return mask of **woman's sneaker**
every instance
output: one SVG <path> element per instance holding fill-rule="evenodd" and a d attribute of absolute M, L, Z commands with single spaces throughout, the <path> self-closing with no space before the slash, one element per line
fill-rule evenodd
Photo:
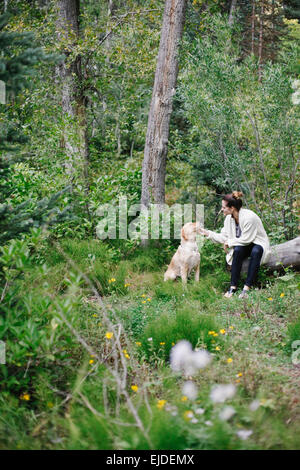
<path fill-rule="evenodd" d="M 244 299 L 249 297 L 249 292 L 250 291 L 243 289 L 239 296 L 240 299 Z"/>
<path fill-rule="evenodd" d="M 224 297 L 229 298 L 231 297 L 236 293 L 237 289 L 235 288 L 230 287 L 228 291 L 224 294 Z"/>

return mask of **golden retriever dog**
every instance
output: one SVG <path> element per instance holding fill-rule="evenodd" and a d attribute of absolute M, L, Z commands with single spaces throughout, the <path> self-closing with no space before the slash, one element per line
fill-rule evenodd
<path fill-rule="evenodd" d="M 181 232 L 181 243 L 173 257 L 169 266 L 164 275 L 164 281 L 177 279 L 175 277 L 181 277 L 183 283 L 187 284 L 187 278 L 191 271 L 195 268 L 195 281 L 199 281 L 200 267 L 200 256 L 196 240 L 196 235 L 201 233 L 200 230 L 200 226 L 199 222 L 194 222 L 196 223 L 189 222 L 182 227 Z"/>

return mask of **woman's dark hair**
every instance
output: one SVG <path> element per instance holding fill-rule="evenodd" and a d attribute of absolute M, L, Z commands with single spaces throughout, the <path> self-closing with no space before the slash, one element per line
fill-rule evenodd
<path fill-rule="evenodd" d="M 242 201 L 243 193 L 238 191 L 234 191 L 234 192 L 222 196 L 222 200 L 226 201 L 228 207 L 233 207 L 237 209 L 239 211 L 242 206 Z"/>

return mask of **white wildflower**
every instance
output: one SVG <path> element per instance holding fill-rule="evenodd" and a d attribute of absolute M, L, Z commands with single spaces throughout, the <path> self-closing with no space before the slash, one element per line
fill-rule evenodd
<path fill-rule="evenodd" d="M 228 384 L 224 385 L 217 385 L 212 388 L 210 395 L 211 400 L 215 403 L 223 403 L 228 399 L 229 399 L 233 398 L 236 392 L 236 388 L 235 385 L 231 384 Z"/>
<path fill-rule="evenodd" d="M 291 85 L 294 90 L 298 90 L 296 89 L 300 88 L 300 80 L 297 79 L 293 81 Z"/>
<path fill-rule="evenodd" d="M 196 368 L 199 369 L 204 368 L 211 362 L 212 358 L 210 354 L 205 350 L 197 350 L 199 351 L 195 351 L 193 355 L 193 362 Z"/>
<path fill-rule="evenodd" d="M 292 94 L 291 97 L 292 103 L 295 105 L 300 104 L 300 90 L 298 90 Z"/>
<path fill-rule="evenodd" d="M 187 376 L 193 376 L 198 370 L 207 366 L 211 360 L 211 356 L 206 350 L 193 351 L 192 346 L 188 341 L 184 340 L 179 342 L 172 348 L 170 358 L 171 368 L 176 372 L 183 372 Z"/>
<path fill-rule="evenodd" d="M 198 423 L 198 419 L 194 418 L 190 420 L 192 421 L 191 422 L 195 424 Z"/>
<path fill-rule="evenodd" d="M 245 440 L 252 435 L 253 431 L 251 430 L 240 430 L 236 432 L 237 435 L 240 439 Z"/>
<path fill-rule="evenodd" d="M 185 369 L 186 365 L 190 360 L 191 362 L 191 357 L 193 352 L 191 344 L 187 341 L 183 340 L 179 342 L 171 349 L 170 361 L 171 367 L 175 372 L 178 372 Z"/>
<path fill-rule="evenodd" d="M 231 419 L 232 417 L 236 412 L 234 408 L 230 406 L 225 406 L 227 407 L 223 408 L 219 414 L 219 419 L 223 421 L 227 421 Z"/>
<path fill-rule="evenodd" d="M 208 426 L 212 426 L 214 424 L 210 421 L 208 420 L 204 422 L 206 423 L 205 424 Z"/>
<path fill-rule="evenodd" d="M 150 337 L 149 336 L 148 341 L 152 341 L 153 339 L 154 338 Z"/>
<path fill-rule="evenodd" d="M 182 388 L 182 392 L 184 396 L 191 400 L 195 400 L 197 398 L 198 394 L 198 390 L 195 384 L 191 381 L 186 381 L 188 382 L 185 382 Z"/>
<path fill-rule="evenodd" d="M 249 404 L 249 409 L 254 412 L 255 411 L 259 408 L 260 404 L 260 401 L 256 399 L 257 400 L 252 401 L 250 405 Z"/>
<path fill-rule="evenodd" d="M 195 411 L 196 414 L 201 415 L 205 413 L 205 410 L 202 408 L 197 408 Z"/>

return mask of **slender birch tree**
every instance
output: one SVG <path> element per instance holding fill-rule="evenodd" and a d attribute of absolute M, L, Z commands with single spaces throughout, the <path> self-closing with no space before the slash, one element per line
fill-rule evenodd
<path fill-rule="evenodd" d="M 164 204 L 165 200 L 165 175 L 169 133 L 170 121 L 172 110 L 173 100 L 178 72 L 178 57 L 179 43 L 181 39 L 183 30 L 185 16 L 186 0 L 166 0 L 164 12 L 158 56 L 152 97 L 148 119 L 148 126 L 147 130 L 142 173 L 142 187 L 141 204 L 145 207 L 149 207 L 151 202 L 158 204 Z"/>

